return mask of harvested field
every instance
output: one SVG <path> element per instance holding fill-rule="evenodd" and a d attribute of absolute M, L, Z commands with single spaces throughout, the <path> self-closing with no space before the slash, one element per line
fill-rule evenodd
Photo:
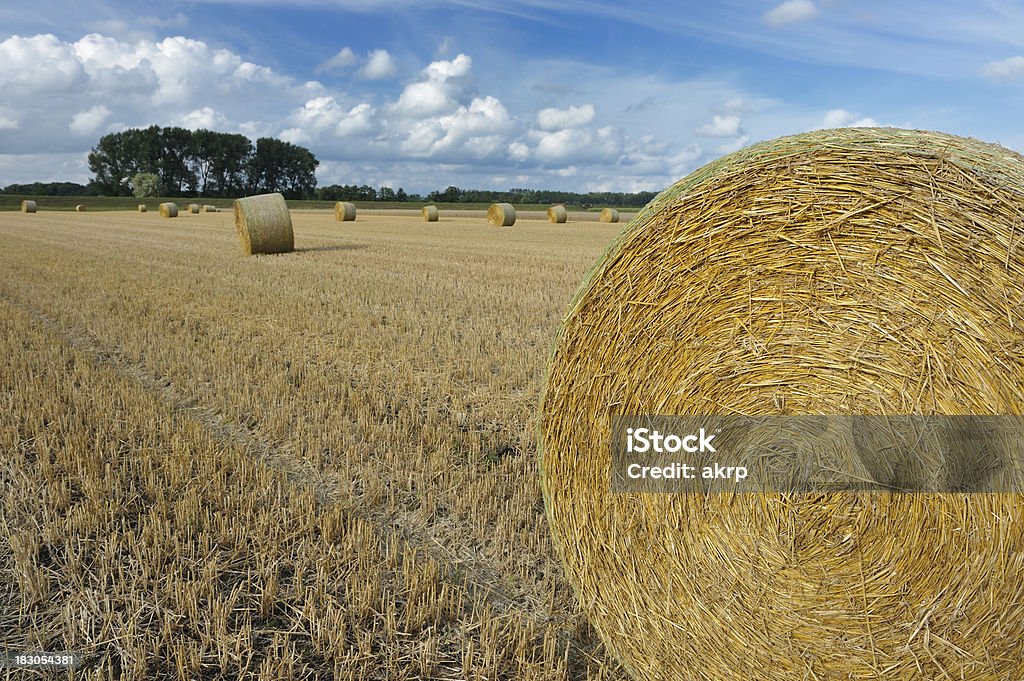
<path fill-rule="evenodd" d="M 366 210 L 340 234 L 331 211 L 293 213 L 296 252 L 270 256 L 240 256 L 231 212 L 214 213 L 202 220 L 155 221 L 133 212 L 0 214 L 0 339 L 1 483 L 5 491 L 0 514 L 0 619 L 5 645 L 21 650 L 70 650 L 82 653 L 86 678 L 623 679 L 625 674 L 605 653 L 581 613 L 552 550 L 536 468 L 537 401 L 554 334 L 582 278 L 622 225 L 547 223 L 543 211 L 508 230 L 480 229 L 485 215 L 459 218 L 443 210 L 439 223 L 424 223 L 417 208 L 397 217 Z"/>

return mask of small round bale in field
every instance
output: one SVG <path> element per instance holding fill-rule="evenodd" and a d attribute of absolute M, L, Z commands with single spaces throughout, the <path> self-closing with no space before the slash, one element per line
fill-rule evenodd
<path fill-rule="evenodd" d="M 516 220 L 516 212 L 514 207 L 508 203 L 494 203 L 489 208 L 487 212 L 487 218 L 489 223 L 494 226 L 510 226 L 514 224 Z"/>
<path fill-rule="evenodd" d="M 354 203 L 337 201 L 335 205 L 334 212 L 336 221 L 354 221 L 356 218 L 356 207 Z"/>
<path fill-rule="evenodd" d="M 172 202 L 164 202 L 159 204 L 159 213 L 162 218 L 176 218 L 178 215 L 178 208 L 176 204 Z"/>
<path fill-rule="evenodd" d="M 547 218 L 550 223 L 567 223 L 567 212 L 564 205 L 559 204 L 548 207 L 547 212 Z"/>
<path fill-rule="evenodd" d="M 895 417 L 1019 419 L 1024 413 L 1024 156 L 997 145 L 942 133 L 888 128 L 826 129 L 762 142 L 717 159 L 657 195 L 612 243 L 580 287 L 561 325 L 543 386 L 539 419 L 540 476 L 553 542 L 578 601 L 608 648 L 637 680 L 789 681 L 793 679 L 1024 679 L 1024 497 L 1019 439 L 1003 446 L 967 430 L 955 436 L 973 444 L 934 467 L 915 468 L 887 447 L 863 447 L 863 472 L 834 488 L 757 492 L 730 484 L 704 491 L 622 487 L 625 477 L 640 478 L 648 460 L 708 464 L 729 455 L 726 432 L 713 441 L 694 430 L 661 431 L 663 459 L 651 431 L 635 459 L 625 454 L 635 434 L 623 425 L 672 418 L 707 424 L 724 415 L 742 415 L 773 423 L 792 417 L 874 418 L 883 425 Z M 790 464 L 804 442 L 830 466 L 828 441 L 790 433 L 757 453 L 749 475 L 802 474 Z M 989 483 L 1008 475 L 1017 487 L 995 490 Z M 671 439 L 694 442 L 690 455 L 668 444 Z M 687 476 L 667 466 L 648 477 Z M 829 438 L 849 444 L 854 436 L 838 431 Z"/>
<path fill-rule="evenodd" d="M 144 213 L 148 211 L 147 205 L 145 204 L 138 204 L 137 207 L 137 211 L 141 213 Z"/>
<path fill-rule="evenodd" d="M 283 195 L 279 193 L 273 193 L 242 198 L 234 201 L 234 212 L 236 229 L 240 239 L 243 252 L 248 255 L 292 252 L 294 248 L 294 238 L 291 217 Z"/>
<path fill-rule="evenodd" d="M 601 210 L 599 218 L 601 222 L 608 223 L 619 223 L 619 214 L 617 210 L 612 208 L 605 208 Z"/>
<path fill-rule="evenodd" d="M 22 200 L 21 205 L 21 212 L 26 213 L 37 213 L 37 206 L 36 201 L 32 200 Z"/>
<path fill-rule="evenodd" d="M 84 204 L 77 204 L 75 207 L 75 211 L 78 212 L 85 212 L 86 210 L 86 205 Z"/>
<path fill-rule="evenodd" d="M 188 205 L 189 212 L 193 214 L 200 214 L 200 205 L 196 203 L 192 203 Z"/>
<path fill-rule="evenodd" d="M 212 213 L 219 212 L 219 210 L 215 205 L 203 205 L 202 210 L 205 213 Z"/>
<path fill-rule="evenodd" d="M 429 206 L 424 206 L 421 211 L 423 221 L 434 222 L 438 221 L 439 217 L 439 212 L 437 207 L 433 205 Z"/>

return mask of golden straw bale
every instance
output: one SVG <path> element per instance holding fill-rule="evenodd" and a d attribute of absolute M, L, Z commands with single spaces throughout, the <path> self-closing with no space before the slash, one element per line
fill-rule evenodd
<path fill-rule="evenodd" d="M 1024 415 L 1024 231 L 1024 157 L 1001 146 L 945 134 L 887 128 L 854 128 L 810 132 L 754 145 L 709 163 L 658 195 L 614 241 L 577 293 L 559 332 L 541 398 L 539 449 L 545 505 L 556 547 L 579 602 L 605 643 L 636 679 L 787 681 L 794 679 L 942 678 L 1024 679 L 1024 492 L 830 491 L 811 493 L 611 492 L 613 415 Z"/>
<path fill-rule="evenodd" d="M 147 205 L 145 204 L 138 204 L 137 207 L 137 211 L 141 213 L 147 212 L 148 210 Z"/>
<path fill-rule="evenodd" d="M 235 226 L 240 239 L 243 252 L 247 255 L 291 252 L 294 248 L 294 238 L 291 217 L 284 198 L 280 193 L 273 193 L 247 197 L 234 201 Z"/>
<path fill-rule="evenodd" d="M 193 214 L 200 214 L 200 205 L 196 203 L 190 203 L 188 207 L 189 212 Z"/>
<path fill-rule="evenodd" d="M 37 212 L 37 203 L 33 200 L 22 200 L 21 205 L 21 212 L 28 213 L 33 213 Z"/>
<path fill-rule="evenodd" d="M 176 218 L 178 215 L 178 208 L 176 204 L 172 202 L 164 202 L 159 205 L 159 212 L 162 218 Z"/>
<path fill-rule="evenodd" d="M 547 218 L 550 223 L 567 223 L 567 212 L 564 205 L 559 204 L 551 206 L 547 209 Z"/>
<path fill-rule="evenodd" d="M 487 212 L 487 218 L 489 223 L 494 226 L 509 226 L 514 224 L 516 220 L 516 212 L 514 207 L 508 203 L 494 203 L 489 208 Z"/>
<path fill-rule="evenodd" d="M 439 217 L 439 212 L 437 207 L 433 205 L 429 206 L 424 206 L 421 211 L 422 217 L 424 221 L 430 222 L 434 222 L 438 221 Z"/>
<path fill-rule="evenodd" d="M 75 211 L 78 212 L 85 212 L 86 210 L 86 205 L 84 204 L 77 204 L 75 207 Z"/>
<path fill-rule="evenodd" d="M 202 206 L 202 212 L 207 213 L 212 213 L 219 212 L 219 210 L 216 206 L 207 204 Z"/>
<path fill-rule="evenodd" d="M 342 202 L 340 201 L 335 203 L 335 217 L 336 221 L 354 221 L 356 218 L 356 208 L 354 204 L 350 202 Z"/>
<path fill-rule="evenodd" d="M 612 208 L 605 208 L 601 210 L 599 218 L 601 222 L 610 223 L 615 223 L 619 222 L 619 214 L 617 210 Z"/>

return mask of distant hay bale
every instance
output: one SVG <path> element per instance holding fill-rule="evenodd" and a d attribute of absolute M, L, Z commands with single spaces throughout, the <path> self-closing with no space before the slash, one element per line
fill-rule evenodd
<path fill-rule="evenodd" d="M 567 212 L 564 205 L 559 204 L 551 206 L 547 209 L 547 218 L 550 223 L 563 223 L 567 222 Z"/>
<path fill-rule="evenodd" d="M 21 212 L 28 213 L 37 213 L 37 203 L 33 200 L 22 200 L 21 205 Z"/>
<path fill-rule="evenodd" d="M 344 202 L 338 201 L 335 205 L 334 212 L 336 221 L 354 221 L 356 218 L 356 208 L 354 204 L 350 202 Z"/>
<path fill-rule="evenodd" d="M 578 290 L 559 331 L 542 392 L 538 444 L 543 495 L 554 544 L 579 603 L 608 648 L 637 680 L 948 679 L 1024 679 L 1024 493 L 967 486 L 949 491 L 888 492 L 931 479 L 986 482 L 985 474 L 1020 473 L 1021 463 L 993 466 L 983 443 L 971 450 L 979 460 L 947 460 L 942 468 L 904 469 L 885 447 L 864 449 L 871 467 L 853 482 L 878 482 L 874 491 L 741 492 L 614 492 L 613 447 L 625 449 L 625 437 L 612 430 L 614 416 L 664 415 L 704 419 L 733 414 L 778 418 L 791 415 L 1024 415 L 1024 242 L 1024 156 L 996 145 L 946 134 L 887 128 L 849 128 L 817 131 L 760 143 L 710 162 L 659 194 L 612 243 Z M 800 438 L 790 437 L 761 452 L 753 471 L 786 473 Z M 669 454 L 667 461 L 712 461 L 729 453 L 720 436 L 717 455 Z"/>
<path fill-rule="evenodd" d="M 516 220 L 516 212 L 514 207 L 508 203 L 494 203 L 489 208 L 487 212 L 487 218 L 489 223 L 494 226 L 509 226 L 514 224 Z"/>
<path fill-rule="evenodd" d="M 200 205 L 196 203 L 190 203 L 188 207 L 189 212 L 193 214 L 199 214 L 200 210 Z"/>
<path fill-rule="evenodd" d="M 212 213 L 219 212 L 219 210 L 216 206 L 212 205 L 203 205 L 202 210 L 205 213 Z"/>
<path fill-rule="evenodd" d="M 434 222 L 438 221 L 439 217 L 439 212 L 437 207 L 433 205 L 423 207 L 421 212 L 423 220 L 429 222 Z"/>
<path fill-rule="evenodd" d="M 85 212 L 86 210 L 86 205 L 84 204 L 77 204 L 75 207 L 75 211 L 78 212 Z"/>
<path fill-rule="evenodd" d="M 176 204 L 172 202 L 159 203 L 159 212 L 161 217 L 166 218 L 176 218 L 178 215 L 178 208 Z"/>
<path fill-rule="evenodd" d="M 290 252 L 294 250 L 294 238 L 291 217 L 283 195 L 279 193 L 273 193 L 242 198 L 234 202 L 235 223 L 243 251 L 246 255 Z"/>
<path fill-rule="evenodd" d="M 615 223 L 619 222 L 619 214 L 617 210 L 612 208 L 603 208 L 600 213 L 600 221 L 607 223 Z"/>
<path fill-rule="evenodd" d="M 137 212 L 144 213 L 148 211 L 147 205 L 145 204 L 138 204 L 137 208 Z"/>

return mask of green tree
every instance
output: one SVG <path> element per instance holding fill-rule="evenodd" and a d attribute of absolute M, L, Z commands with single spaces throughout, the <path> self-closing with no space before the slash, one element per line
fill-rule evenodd
<path fill-rule="evenodd" d="M 162 189 L 160 177 L 154 173 L 140 173 L 133 175 L 130 181 L 133 195 L 138 198 L 156 197 L 162 195 Z"/>
<path fill-rule="evenodd" d="M 273 192 L 280 192 L 287 198 L 304 198 L 312 196 L 316 186 L 315 170 L 320 163 L 311 152 L 303 147 L 272 138 L 259 138 L 256 144 L 255 152 L 249 160 L 248 169 L 248 187 L 250 191 Z"/>

